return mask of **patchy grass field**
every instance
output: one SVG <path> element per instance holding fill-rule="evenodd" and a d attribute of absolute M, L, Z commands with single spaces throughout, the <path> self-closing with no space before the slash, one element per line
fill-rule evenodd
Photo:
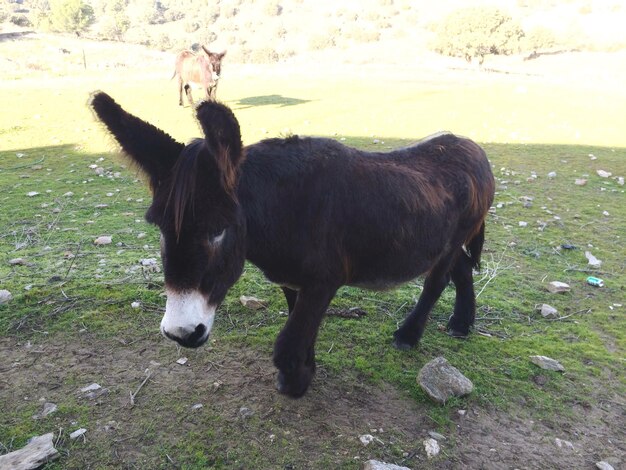
<path fill-rule="evenodd" d="M 306 77 L 284 66 L 256 70 L 227 65 L 218 96 L 236 111 L 246 143 L 268 136 L 293 133 L 333 136 L 357 147 L 374 149 L 399 147 L 444 128 L 482 141 L 492 162 L 499 189 L 488 223 L 482 273 L 476 276 L 479 310 L 474 334 L 465 342 L 450 338 L 440 331 L 453 307 L 453 288 L 447 289 L 434 311 L 419 349 L 403 353 L 391 347 L 391 335 L 420 294 L 421 279 L 386 294 L 343 288 L 331 307 L 360 307 L 369 313 L 360 319 L 326 318 L 318 342 L 318 374 L 305 398 L 294 402 L 276 394 L 271 356 L 273 341 L 285 320 L 286 305 L 280 291 L 249 265 L 220 309 L 210 346 L 197 351 L 181 350 L 157 334 L 164 305 L 161 274 L 147 260 L 159 258 L 157 231 L 142 220 L 150 195 L 84 106 L 90 90 L 105 89 L 129 110 L 184 141 L 200 133 L 189 108 L 179 108 L 170 69 L 156 60 L 147 74 L 123 69 L 48 78 L 44 88 L 39 79 L 24 77 L 0 85 L 4 111 L 0 119 L 0 288 L 12 291 L 13 300 L 0 306 L 0 454 L 18 449 L 33 435 L 54 432 L 61 458 L 46 468 L 358 468 L 370 457 L 414 468 L 587 468 L 604 459 L 618 468 L 626 463 L 624 416 L 626 331 L 624 309 L 626 216 L 624 190 L 615 177 L 626 175 L 625 95 L 581 83 L 556 83 L 538 78 L 498 76 L 459 71 L 449 76 L 432 72 L 417 79 L 405 71 L 382 77 L 349 69 Z M 475 390 L 469 397 L 434 406 L 414 381 L 422 364 L 442 354 L 474 382 Z M 427 460 L 422 442 L 431 430 L 447 436 L 435 461 Z M 529 363 L 529 355 L 548 355 L 564 364 L 565 373 L 546 372 Z M 248 311 L 237 300 L 242 293 L 267 300 L 267 309 Z M 567 282 L 573 289 L 567 294 L 549 294 L 545 286 L 552 280 Z M 559 318 L 544 319 L 535 309 L 544 302 L 558 308 Z M 108 391 L 90 399 L 79 390 L 95 381 Z M 33 419 L 46 401 L 58 404 L 58 412 L 41 419 Z M 589 268 L 583 251 L 590 251 L 604 263 L 597 271 Z M 586 284 L 588 274 L 603 278 L 607 286 L 599 289 Z M 365 448 L 357 437 L 369 433 L 379 438 Z M 111 235 L 112 245 L 94 246 L 95 237 Z M 87 428 L 84 438 L 69 440 L 69 432 Z M 571 441 L 574 449 L 556 447 L 555 438 Z M 596 170 L 612 171 L 612 177 L 602 179 Z M 575 185 L 577 178 L 587 178 L 586 186 Z"/>

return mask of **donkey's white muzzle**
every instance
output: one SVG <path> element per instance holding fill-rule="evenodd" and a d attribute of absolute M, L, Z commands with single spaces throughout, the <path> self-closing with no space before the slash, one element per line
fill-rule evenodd
<path fill-rule="evenodd" d="M 171 290 L 167 290 L 166 311 L 161 323 L 161 331 L 163 335 L 185 347 L 195 348 L 200 346 L 206 342 L 212 328 L 217 306 L 209 305 L 204 295 L 197 291 L 178 292 Z"/>

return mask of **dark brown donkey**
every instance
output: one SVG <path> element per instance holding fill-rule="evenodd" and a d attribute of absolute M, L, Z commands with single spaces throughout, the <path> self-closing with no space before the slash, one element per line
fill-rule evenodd
<path fill-rule="evenodd" d="M 221 62 L 226 52 L 215 53 L 202 46 L 198 54 L 188 50 L 181 51 L 176 58 L 175 71 L 172 78 L 177 77 L 179 90 L 179 105 L 183 107 L 183 102 L 182 93 L 184 88 L 189 104 L 193 107 L 193 100 L 191 92 L 191 86 L 202 88 L 205 93 L 205 99 L 215 101 L 217 87 L 221 74 Z"/>
<path fill-rule="evenodd" d="M 471 140 L 445 133 L 388 153 L 367 152 L 347 147 L 331 139 L 294 137 L 264 140 L 243 149 L 238 122 L 230 109 L 216 102 L 203 102 L 196 113 L 205 136 L 185 146 L 155 127 L 127 113 L 105 93 L 97 93 L 90 104 L 129 157 L 140 166 L 149 178 L 153 199 L 145 218 L 160 228 L 167 301 L 160 331 L 167 337 L 186 347 L 198 347 L 208 339 L 216 310 L 241 274 L 246 258 L 261 269 L 268 278 L 282 287 L 290 315 L 274 346 L 279 391 L 295 398 L 304 395 L 315 372 L 314 345 L 323 315 L 340 285 L 387 289 L 426 274 L 423 291 L 417 304 L 394 334 L 394 344 L 402 350 L 416 345 L 422 335 L 429 312 L 451 279 L 456 287 L 456 302 L 447 327 L 451 336 L 466 337 L 474 321 L 475 309 L 472 269 L 479 265 L 484 238 L 485 219 L 494 196 L 494 180 L 485 152 Z"/>

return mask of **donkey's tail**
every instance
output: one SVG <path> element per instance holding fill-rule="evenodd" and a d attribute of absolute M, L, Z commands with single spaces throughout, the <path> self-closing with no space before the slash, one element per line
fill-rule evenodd
<path fill-rule="evenodd" d="M 466 245 L 467 253 L 470 258 L 472 262 L 472 266 L 479 271 L 480 267 L 480 262 L 484 241 L 485 225 L 484 221 L 483 221 L 478 231 L 470 240 Z"/>

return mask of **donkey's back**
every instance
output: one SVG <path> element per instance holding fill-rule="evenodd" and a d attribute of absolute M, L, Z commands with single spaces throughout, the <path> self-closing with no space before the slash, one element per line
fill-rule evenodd
<path fill-rule="evenodd" d="M 479 233 L 492 200 L 494 185 L 489 163 L 483 150 L 471 140 L 445 134 L 393 152 L 362 152 L 330 139 L 306 138 L 270 139 L 248 147 L 240 184 L 240 198 L 247 220 L 248 257 L 263 270 L 270 279 L 285 285 L 300 286 L 318 278 L 331 279 L 334 283 L 379 288 L 386 288 L 412 279 L 428 271 L 442 258 L 454 256 Z"/>

